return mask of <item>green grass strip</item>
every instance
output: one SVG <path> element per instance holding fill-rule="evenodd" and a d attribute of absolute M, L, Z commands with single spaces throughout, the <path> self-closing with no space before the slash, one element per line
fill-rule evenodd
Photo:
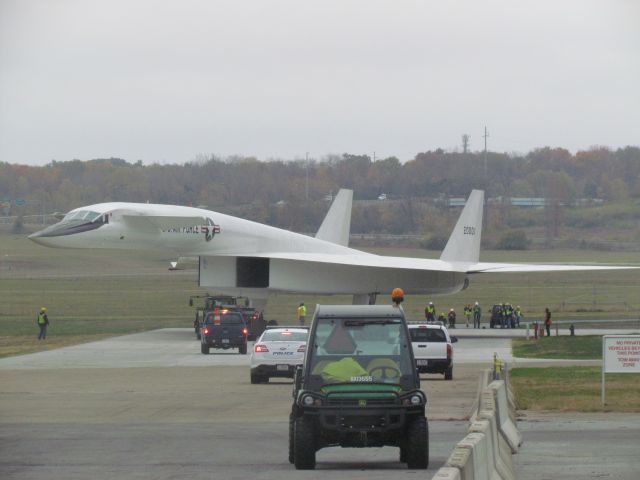
<path fill-rule="evenodd" d="M 602 337 L 598 335 L 591 336 L 559 336 L 543 337 L 537 340 L 515 339 L 512 340 L 512 348 L 514 356 L 520 358 L 555 359 L 592 359 L 596 360 L 602 358 Z"/>
<path fill-rule="evenodd" d="M 535 410 L 542 411 L 546 410 L 588 412 L 604 411 L 609 412 L 640 412 L 640 375 L 634 374 L 606 374 L 606 406 L 601 405 L 601 367 L 548 367 L 546 368 L 515 368 L 510 371 L 510 379 L 514 391 L 517 408 L 523 410 Z"/>

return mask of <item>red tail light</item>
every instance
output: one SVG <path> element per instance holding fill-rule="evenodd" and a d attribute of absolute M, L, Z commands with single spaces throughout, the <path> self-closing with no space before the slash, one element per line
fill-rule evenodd
<path fill-rule="evenodd" d="M 264 345 L 256 345 L 254 351 L 260 353 L 269 352 L 268 348 Z"/>
<path fill-rule="evenodd" d="M 453 350 L 452 346 L 451 344 L 447 344 L 447 358 L 450 359 L 452 358 Z"/>
<path fill-rule="evenodd" d="M 203 332 L 205 334 L 203 335 L 208 335 L 209 331 L 208 328 L 205 328 Z"/>
<path fill-rule="evenodd" d="M 258 318 L 256 314 L 252 315 L 252 320 L 257 320 L 257 318 Z"/>
<path fill-rule="evenodd" d="M 297 350 L 297 352 L 302 353 L 304 353 L 306 350 L 306 345 L 301 345 Z"/>
<path fill-rule="evenodd" d="M 248 330 L 247 328 L 243 328 L 242 331 L 242 332 L 245 336 L 248 335 Z"/>

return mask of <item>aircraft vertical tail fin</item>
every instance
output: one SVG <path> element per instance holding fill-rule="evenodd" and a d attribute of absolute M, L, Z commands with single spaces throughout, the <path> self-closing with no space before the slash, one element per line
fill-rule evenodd
<path fill-rule="evenodd" d="M 319 239 L 327 241 L 344 246 L 348 246 L 350 229 L 353 190 L 340 189 L 333 202 L 315 237 Z"/>
<path fill-rule="evenodd" d="M 483 213 L 484 191 L 480 190 L 473 190 L 470 195 L 463 209 L 451 235 L 440 257 L 440 260 L 452 262 L 462 262 L 475 263 L 479 261 Z"/>

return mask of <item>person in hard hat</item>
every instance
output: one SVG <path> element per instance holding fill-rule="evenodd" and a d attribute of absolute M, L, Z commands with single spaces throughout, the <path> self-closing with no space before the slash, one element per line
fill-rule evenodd
<path fill-rule="evenodd" d="M 473 308 L 474 324 L 474 328 L 480 328 L 481 314 L 481 306 L 480 308 L 479 302 L 476 301 L 474 306 Z"/>
<path fill-rule="evenodd" d="M 502 302 L 501 307 L 501 326 L 500 328 L 502 329 L 506 328 L 507 320 L 506 316 L 507 312 L 506 302 Z"/>
<path fill-rule="evenodd" d="M 472 308 L 470 304 L 466 304 L 463 309 L 464 315 L 466 319 L 466 328 L 470 327 L 469 326 L 469 322 L 472 314 Z"/>
<path fill-rule="evenodd" d="M 451 308 L 448 314 L 449 329 L 450 328 L 455 328 L 456 318 L 456 313 L 454 309 L 452 308 Z"/>
<path fill-rule="evenodd" d="M 516 306 L 514 313 L 515 318 L 515 322 L 518 327 L 520 326 L 520 322 L 523 317 L 522 311 L 520 305 Z"/>
<path fill-rule="evenodd" d="M 301 325 L 305 325 L 307 310 L 305 305 L 302 301 L 299 306 L 297 310 L 297 314 L 299 323 Z"/>
<path fill-rule="evenodd" d="M 46 339 L 47 329 L 50 323 L 47 314 L 47 309 L 44 307 L 42 307 L 37 317 L 37 323 L 40 329 L 38 340 L 42 340 Z"/>
<path fill-rule="evenodd" d="M 425 308 L 425 315 L 426 321 L 431 323 L 435 322 L 436 318 L 436 310 L 433 302 L 429 302 L 427 306 Z"/>
<path fill-rule="evenodd" d="M 515 328 L 514 311 L 513 306 L 510 304 L 506 304 L 506 312 L 505 316 L 506 320 L 507 328 Z"/>
<path fill-rule="evenodd" d="M 392 300 L 395 306 L 398 306 L 403 302 L 404 298 L 404 293 L 402 289 L 400 288 L 394 288 L 392 292 Z"/>

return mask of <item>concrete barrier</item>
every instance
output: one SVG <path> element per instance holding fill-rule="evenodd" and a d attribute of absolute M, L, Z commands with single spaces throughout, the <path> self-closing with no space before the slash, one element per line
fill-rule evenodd
<path fill-rule="evenodd" d="M 492 369 L 482 370 L 479 380 L 478 394 L 470 415 L 471 420 L 467 436 L 456 445 L 444 467 L 439 470 L 432 479 L 443 480 L 515 480 L 515 473 L 511 455 L 517 452 L 522 442 L 522 437 L 516 426 L 515 417 L 515 405 L 507 381 L 503 380 L 492 381 Z"/>
<path fill-rule="evenodd" d="M 485 434 L 481 433 L 469 433 L 464 439 L 457 444 L 457 448 L 465 448 L 470 450 L 473 461 L 473 480 L 492 480 L 491 474 L 493 469 L 493 459 L 490 459 L 487 447 L 487 438 Z M 464 476 L 463 480 L 467 480 Z"/>
<path fill-rule="evenodd" d="M 471 424 L 475 420 L 478 412 L 479 412 L 482 393 L 488 386 L 491 382 L 493 377 L 493 373 L 492 369 L 486 369 L 481 371 L 479 378 L 479 381 L 477 395 L 469 415 Z"/>
<path fill-rule="evenodd" d="M 509 413 L 514 424 L 515 424 L 517 420 L 516 415 L 516 408 L 515 397 L 512 390 L 510 380 L 510 375 L 509 370 L 505 363 L 504 376 L 504 380 L 507 392 L 507 397 L 509 404 Z"/>
<path fill-rule="evenodd" d="M 474 480 L 474 461 L 471 450 L 455 446 L 444 467 L 453 467 L 459 471 L 461 480 Z"/>
<path fill-rule="evenodd" d="M 469 433 L 481 433 L 485 435 L 487 439 L 487 459 L 489 471 L 489 478 L 499 480 L 516 480 L 511 461 L 511 453 L 506 443 L 500 438 L 503 443 L 503 451 L 508 457 L 508 463 L 502 458 L 500 450 L 499 437 L 495 420 L 495 416 L 494 412 L 486 411 L 481 411 L 481 415 L 488 418 L 479 419 L 469 427 Z"/>
<path fill-rule="evenodd" d="M 517 453 L 518 449 L 522 442 L 522 438 L 513 421 L 509 413 L 509 407 L 506 387 L 504 381 L 493 381 L 488 388 L 493 394 L 495 402 L 498 428 L 509 445 L 511 449 L 512 453 Z"/>
<path fill-rule="evenodd" d="M 434 480 L 462 480 L 461 474 L 459 469 L 452 467 L 441 467 L 432 478 Z"/>
<path fill-rule="evenodd" d="M 497 448 L 498 455 L 500 459 L 496 464 L 500 472 L 506 472 L 507 477 L 509 472 L 514 472 L 512 460 L 512 452 L 511 448 L 500 431 L 496 412 L 494 395 L 492 391 L 486 391 L 483 395 L 481 409 L 478 415 L 478 420 L 486 420 L 490 422 L 495 441 Z"/>

